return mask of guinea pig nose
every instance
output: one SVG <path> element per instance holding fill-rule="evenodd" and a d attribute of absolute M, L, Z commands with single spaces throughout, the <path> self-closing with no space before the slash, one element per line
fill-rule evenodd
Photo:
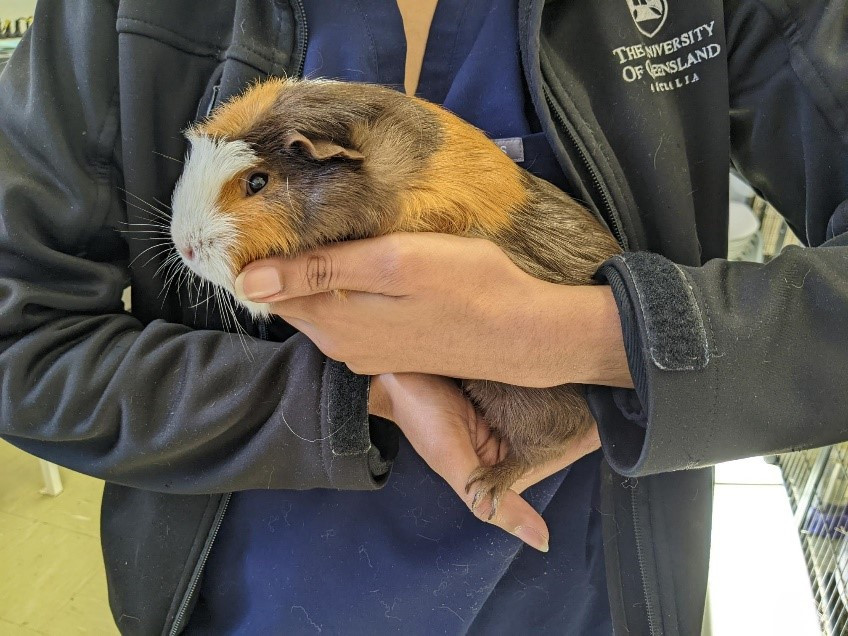
<path fill-rule="evenodd" d="M 186 246 L 179 246 L 178 249 L 179 252 L 185 260 L 192 261 L 194 258 L 194 251 L 191 245 Z"/>

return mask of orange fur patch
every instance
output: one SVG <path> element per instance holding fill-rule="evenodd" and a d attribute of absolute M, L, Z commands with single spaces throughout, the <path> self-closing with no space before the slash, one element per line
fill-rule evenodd
<path fill-rule="evenodd" d="M 280 78 L 272 78 L 254 84 L 241 95 L 233 98 L 216 109 L 209 119 L 197 125 L 195 129 L 198 133 L 208 135 L 214 138 L 233 138 L 253 128 L 256 123 L 271 108 L 288 81 Z"/>
<path fill-rule="evenodd" d="M 298 248 L 299 241 L 293 230 L 284 220 L 290 211 L 275 211 L 276 204 L 264 200 L 261 193 L 250 197 L 245 196 L 244 180 L 249 172 L 234 176 L 222 189 L 217 200 L 218 210 L 235 221 L 236 228 L 250 228 L 237 237 L 230 251 L 230 261 L 235 275 L 249 263 L 273 254 L 290 254 Z"/>
<path fill-rule="evenodd" d="M 234 177 L 222 188 L 218 198 L 218 209 L 235 221 L 237 227 L 251 229 L 237 237 L 229 256 L 235 274 L 251 261 L 277 253 L 287 253 L 297 248 L 298 241 L 292 229 L 283 222 L 284 214 L 273 214 L 262 194 L 249 197 L 245 195 L 244 179 L 249 175 L 245 172 Z M 282 78 L 269 78 L 255 83 L 244 92 L 216 108 L 212 116 L 194 127 L 194 132 L 216 138 L 230 139 L 239 137 L 255 127 L 277 100 L 290 81 Z"/>
<path fill-rule="evenodd" d="M 512 212 L 527 203 L 527 194 L 518 166 L 480 131 L 441 107 L 422 100 L 420 104 L 436 113 L 443 123 L 442 149 L 433 154 L 428 165 L 400 197 L 401 212 L 396 225 L 391 231 L 431 231 L 455 234 L 494 234 L 510 224 Z M 462 152 L 463 162 L 454 161 L 454 152 Z"/>

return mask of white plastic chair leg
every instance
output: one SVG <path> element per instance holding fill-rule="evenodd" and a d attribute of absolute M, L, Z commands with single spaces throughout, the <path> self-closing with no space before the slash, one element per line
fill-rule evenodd
<path fill-rule="evenodd" d="M 57 465 L 43 460 L 39 460 L 44 486 L 40 491 L 43 495 L 58 496 L 63 490 L 63 486 Z"/>

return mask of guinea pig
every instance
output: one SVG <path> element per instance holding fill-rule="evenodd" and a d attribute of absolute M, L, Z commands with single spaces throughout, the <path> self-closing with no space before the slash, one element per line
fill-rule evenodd
<path fill-rule="evenodd" d="M 191 127 L 186 134 L 191 146 L 172 198 L 171 237 L 188 269 L 234 295 L 234 278 L 248 262 L 275 255 L 290 256 L 332 242 L 403 232 L 428 231 L 489 239 L 505 251 L 517 266 L 533 276 L 556 284 L 589 285 L 600 263 L 621 250 L 615 239 L 589 212 L 556 187 L 522 169 L 479 130 L 437 105 L 379 86 L 323 80 L 268 79 L 215 109 L 207 119 Z M 593 421 L 581 394 L 573 384 L 541 389 L 514 386 L 490 381 L 463 380 L 463 390 L 494 431 L 509 444 L 509 454 L 498 463 L 470 474 L 466 490 L 475 489 L 472 507 L 491 496 L 490 516 L 495 514 L 500 497 L 525 471 L 562 455 L 571 441 L 588 430 Z M 242 302 L 254 317 L 268 317 L 268 305 Z"/>

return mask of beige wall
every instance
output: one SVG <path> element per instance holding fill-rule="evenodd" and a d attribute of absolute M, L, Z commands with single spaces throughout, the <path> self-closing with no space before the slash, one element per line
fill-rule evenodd
<path fill-rule="evenodd" d="M 36 3 L 35 0 L 0 0 L 0 18 L 5 19 L 10 19 L 32 15 Z"/>

